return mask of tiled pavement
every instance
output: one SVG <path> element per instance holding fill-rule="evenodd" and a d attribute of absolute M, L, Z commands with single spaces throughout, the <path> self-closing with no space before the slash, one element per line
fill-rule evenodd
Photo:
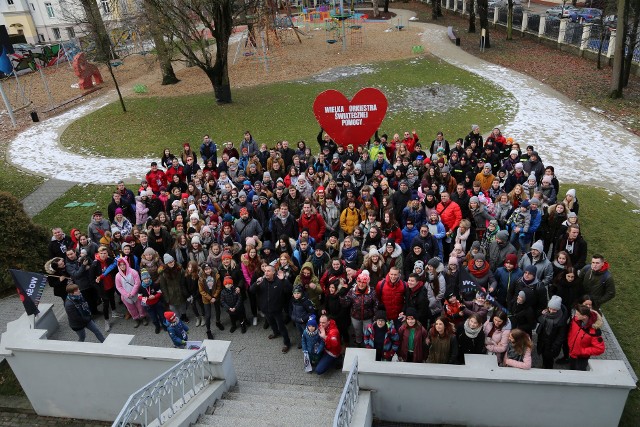
<path fill-rule="evenodd" d="M 25 211 L 30 217 L 34 217 L 76 184 L 77 183 L 51 178 L 43 182 L 37 189 L 22 200 Z"/>

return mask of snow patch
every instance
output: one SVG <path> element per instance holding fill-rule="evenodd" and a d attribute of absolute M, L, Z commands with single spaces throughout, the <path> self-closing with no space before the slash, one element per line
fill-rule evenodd
<path fill-rule="evenodd" d="M 312 82 L 316 82 L 325 83 L 334 82 L 343 79 L 353 77 L 364 74 L 372 74 L 377 71 L 371 67 L 364 65 L 357 65 L 355 66 L 351 66 L 337 67 L 326 71 L 315 76 L 310 79 Z"/>

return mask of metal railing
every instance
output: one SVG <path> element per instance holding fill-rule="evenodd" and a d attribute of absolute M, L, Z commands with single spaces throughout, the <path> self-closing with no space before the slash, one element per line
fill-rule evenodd
<path fill-rule="evenodd" d="M 208 357 L 205 348 L 201 348 L 178 363 L 132 394 L 126 402 L 112 426 L 113 427 L 140 425 L 144 427 L 151 424 L 162 425 L 199 392 L 212 380 L 212 374 L 208 366 Z"/>
<path fill-rule="evenodd" d="M 359 390 L 358 377 L 358 359 L 356 355 L 353 361 L 352 366 L 347 377 L 335 414 L 333 423 L 333 427 L 347 427 L 350 425 L 358 399 Z"/>

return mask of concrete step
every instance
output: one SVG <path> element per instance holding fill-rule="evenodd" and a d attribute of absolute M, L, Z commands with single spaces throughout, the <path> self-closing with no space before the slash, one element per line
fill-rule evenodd
<path fill-rule="evenodd" d="M 339 396 L 334 399 L 328 400 L 325 395 L 318 395 L 317 393 L 309 394 L 304 393 L 296 394 L 291 394 L 287 396 L 279 395 L 275 395 L 269 392 L 264 394 L 251 394 L 243 392 L 232 392 L 226 393 L 223 397 L 223 401 L 237 401 L 252 402 L 276 405 L 282 405 L 292 407 L 299 405 L 303 402 L 313 405 L 313 407 L 323 407 L 335 410 Z"/>
<path fill-rule="evenodd" d="M 318 386 L 314 386 L 295 384 L 267 383 L 268 382 L 238 381 L 237 386 L 242 393 L 245 389 L 256 390 L 261 389 L 265 389 L 269 391 L 278 390 L 284 390 L 289 391 L 292 393 L 301 392 L 324 393 L 335 395 L 339 397 L 342 391 L 342 387 Z"/>
<path fill-rule="evenodd" d="M 262 427 L 283 427 L 284 423 L 269 423 L 255 419 L 250 419 L 234 417 L 228 417 L 214 417 L 209 421 L 203 422 L 199 422 L 191 425 L 191 427 L 203 427 L 220 426 L 225 427 L 230 426 L 237 427 L 252 426 L 259 425 Z"/>
<path fill-rule="evenodd" d="M 308 426 L 310 423 L 319 426 L 327 426 L 331 425 L 335 412 L 335 408 L 331 408 L 316 406 L 312 406 L 312 402 L 299 401 L 296 405 L 245 401 L 224 400 L 217 403 L 214 409 L 214 415 L 203 415 L 201 418 L 209 420 L 219 416 L 228 416 L 253 419 L 260 425 L 264 422 L 278 423 L 289 426 Z"/>
<path fill-rule="evenodd" d="M 320 399 L 324 400 L 337 402 L 340 396 L 341 390 L 336 388 L 328 392 L 291 389 L 267 389 L 260 387 L 254 387 L 251 383 L 247 383 L 240 386 L 234 386 L 228 391 L 232 392 L 253 395 L 263 395 L 276 396 L 300 398 L 310 398 L 318 400 Z"/>

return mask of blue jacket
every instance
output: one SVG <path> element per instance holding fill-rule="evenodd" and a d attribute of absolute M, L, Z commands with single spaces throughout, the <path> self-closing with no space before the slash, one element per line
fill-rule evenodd
<path fill-rule="evenodd" d="M 303 294 L 300 299 L 291 298 L 291 303 L 289 313 L 291 318 L 295 323 L 300 324 L 306 325 L 310 315 L 316 313 L 312 302 Z"/>
<path fill-rule="evenodd" d="M 419 230 L 415 225 L 413 229 L 414 230 L 410 230 L 405 226 L 402 230 L 402 241 L 401 245 L 400 245 L 403 251 L 406 250 L 410 249 L 411 242 L 412 242 L 415 237 L 419 234 Z"/>
<path fill-rule="evenodd" d="M 312 336 L 309 332 L 305 327 L 302 336 L 301 344 L 302 346 L 302 351 L 308 353 L 310 360 L 314 363 L 318 361 L 322 356 L 324 352 L 325 345 L 324 340 L 320 337 L 317 328 Z"/>
<path fill-rule="evenodd" d="M 425 209 L 421 206 L 419 210 L 414 210 L 413 208 L 409 207 L 404 208 L 402 212 L 402 225 L 405 226 L 408 218 L 412 219 L 414 224 L 414 229 L 419 229 L 422 224 L 427 221 Z"/>
<path fill-rule="evenodd" d="M 497 283 L 496 288 L 492 294 L 500 304 L 504 305 L 508 304 L 507 297 L 510 289 L 514 288 L 516 283 L 523 275 L 523 270 L 517 267 L 513 270 L 511 272 L 507 271 L 505 267 L 502 266 L 495 270 L 494 277 Z"/>
<path fill-rule="evenodd" d="M 188 339 L 187 331 L 189 330 L 188 326 L 179 320 L 175 323 L 171 323 L 165 320 L 164 323 L 167 328 L 167 331 L 175 347 L 184 348 Z"/>

